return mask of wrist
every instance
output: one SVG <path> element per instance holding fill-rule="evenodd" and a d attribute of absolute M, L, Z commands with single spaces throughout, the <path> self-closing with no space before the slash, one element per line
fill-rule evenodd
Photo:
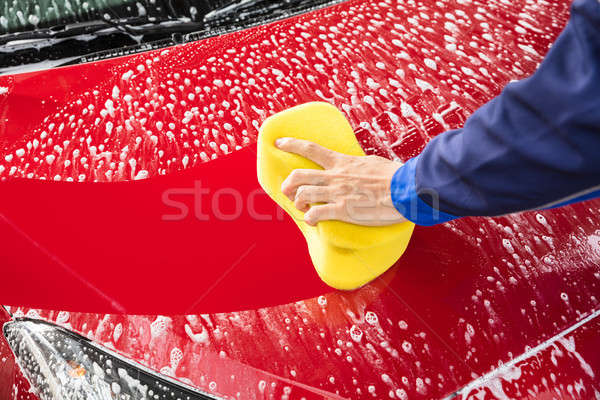
<path fill-rule="evenodd" d="M 432 189 L 422 193 L 417 193 L 416 176 L 416 170 L 419 159 L 419 155 L 409 160 L 402 166 L 396 170 L 391 180 L 390 187 L 393 204 L 400 214 L 410 221 L 418 225 L 429 226 L 447 222 L 459 217 L 439 210 L 436 206 L 439 202 L 439 193 Z M 421 199 L 420 194 L 430 196 L 433 200 L 430 205 Z"/>

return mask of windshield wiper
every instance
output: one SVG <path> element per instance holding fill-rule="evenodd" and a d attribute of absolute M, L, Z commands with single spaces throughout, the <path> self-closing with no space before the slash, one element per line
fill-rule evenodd
<path fill-rule="evenodd" d="M 281 0 L 277 1 L 269 0 L 242 0 L 237 2 L 228 4 L 207 13 L 204 17 L 204 22 L 210 25 L 221 24 L 224 22 L 236 22 L 240 23 L 248 20 L 271 19 L 283 17 L 296 14 L 301 11 L 307 11 L 318 8 L 331 3 L 336 3 L 342 1 L 322 0 Z"/>
<path fill-rule="evenodd" d="M 22 32 L 18 32 L 0 35 L 0 45 L 4 45 L 12 42 L 45 39 L 58 39 L 71 38 L 82 35 L 95 34 L 105 30 L 108 32 L 120 31 L 131 36 L 135 36 L 155 34 L 160 34 L 167 35 L 173 33 L 180 33 L 185 34 L 203 29 L 206 25 L 202 22 L 196 22 L 192 21 L 188 18 L 168 19 L 164 19 L 141 17 L 132 17 L 116 20 L 110 19 L 106 19 L 53 26 L 53 27 Z"/>

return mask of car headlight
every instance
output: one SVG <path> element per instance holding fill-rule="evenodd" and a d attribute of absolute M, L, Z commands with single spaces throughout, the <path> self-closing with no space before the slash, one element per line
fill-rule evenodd
<path fill-rule="evenodd" d="M 41 321 L 20 319 L 5 323 L 3 328 L 4 334 L 15 356 L 17 362 L 37 395 L 43 400 L 103 400 L 172 399 L 189 400 L 218 399 L 184 384 L 160 375 L 109 350 L 98 345 L 79 335 L 57 326 Z"/>

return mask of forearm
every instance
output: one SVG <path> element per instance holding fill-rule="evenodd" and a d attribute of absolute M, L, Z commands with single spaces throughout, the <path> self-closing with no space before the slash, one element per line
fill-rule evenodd
<path fill-rule="evenodd" d="M 503 93 L 476 111 L 467 121 L 462 129 L 444 133 L 431 141 L 420 155 L 398 171 L 392 183 L 393 202 L 401 213 L 418 224 L 429 225 L 446 221 L 455 217 L 476 215 L 487 216 L 547 207 L 579 199 L 581 195 L 594 196 L 595 186 L 600 185 L 600 68 L 600 4 L 595 0 L 579 0 L 574 3 L 571 20 L 535 74 L 528 79 L 507 85 Z"/>

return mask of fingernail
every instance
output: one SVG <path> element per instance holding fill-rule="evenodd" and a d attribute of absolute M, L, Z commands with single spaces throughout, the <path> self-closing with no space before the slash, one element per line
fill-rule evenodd
<path fill-rule="evenodd" d="M 282 146 L 285 142 L 287 138 L 278 138 L 277 140 L 276 138 L 275 145 L 278 147 Z"/>

